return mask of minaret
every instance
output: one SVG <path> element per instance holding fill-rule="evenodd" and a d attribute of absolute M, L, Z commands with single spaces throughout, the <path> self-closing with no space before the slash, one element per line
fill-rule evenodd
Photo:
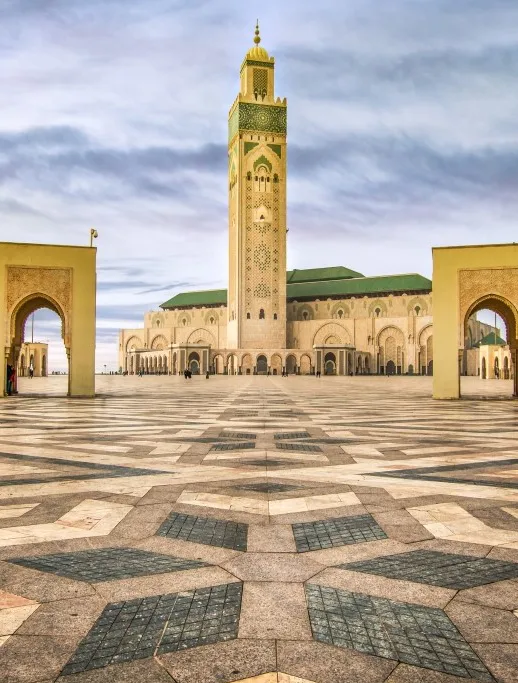
<path fill-rule="evenodd" d="M 248 51 L 242 64 L 240 75 L 240 91 L 229 113 L 229 270 L 227 348 L 272 349 L 286 347 L 286 158 L 287 102 L 274 97 L 274 60 L 260 44 L 259 27 L 257 23 L 254 40 L 255 46 Z"/>

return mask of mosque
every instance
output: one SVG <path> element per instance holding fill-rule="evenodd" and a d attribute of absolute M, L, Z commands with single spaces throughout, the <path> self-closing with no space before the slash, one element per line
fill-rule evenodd
<path fill-rule="evenodd" d="M 315 374 L 339 375 L 362 374 L 433 374 L 433 320 L 432 281 L 417 273 L 368 276 L 341 265 L 317 268 L 286 270 L 287 229 L 286 204 L 287 100 L 274 96 L 275 61 L 262 46 L 257 26 L 253 45 L 241 64 L 239 92 L 228 114 L 228 145 L 229 262 L 228 289 L 180 292 L 159 306 L 161 310 L 145 313 L 143 329 L 121 329 L 119 341 L 119 365 L 121 371 L 178 374 L 189 368 L 194 374 L 209 372 L 219 374 Z M 510 378 L 510 352 L 496 328 L 470 318 L 463 355 L 459 360 L 461 374 Z"/>

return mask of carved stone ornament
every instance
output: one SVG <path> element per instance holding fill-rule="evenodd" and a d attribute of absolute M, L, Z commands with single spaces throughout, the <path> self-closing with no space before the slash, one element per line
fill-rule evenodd
<path fill-rule="evenodd" d="M 72 308 L 72 270 L 67 268 L 33 267 L 27 266 L 7 266 L 6 307 L 9 317 L 20 303 L 34 296 L 35 298 L 39 295 L 46 297 L 57 304 L 63 313 L 63 333 L 65 345 L 69 345 L 70 316 Z M 12 333 L 14 330 L 14 319 L 11 323 Z"/>
<path fill-rule="evenodd" d="M 464 321 L 468 311 L 477 301 L 490 296 L 500 299 L 506 304 L 510 304 L 515 313 L 518 306 L 518 268 L 503 268 L 469 269 L 459 270 L 459 319 L 461 331 L 460 342 L 463 338 Z"/>

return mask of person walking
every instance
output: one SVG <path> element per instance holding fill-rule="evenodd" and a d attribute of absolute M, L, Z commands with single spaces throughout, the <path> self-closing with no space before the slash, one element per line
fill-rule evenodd
<path fill-rule="evenodd" d="M 31 361 L 29 368 L 29 377 L 31 380 L 34 376 L 34 368 L 32 363 Z"/>

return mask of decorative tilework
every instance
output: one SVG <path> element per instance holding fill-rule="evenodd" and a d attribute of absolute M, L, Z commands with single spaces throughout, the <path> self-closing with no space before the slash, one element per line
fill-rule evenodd
<path fill-rule="evenodd" d="M 104 667 L 111 664 L 127 662 L 194 647 L 233 639 L 237 637 L 242 591 L 241 582 L 177 593 L 161 595 L 108 604 L 61 673 L 67 675 Z"/>
<path fill-rule="evenodd" d="M 301 431 L 297 432 L 290 432 L 274 433 L 274 440 L 295 439 L 301 439 L 310 437 L 309 433 L 305 431 Z"/>
<path fill-rule="evenodd" d="M 193 516 L 172 512 L 157 531 L 156 535 L 209 545 L 243 551 L 247 550 L 248 525 L 218 519 Z"/>
<path fill-rule="evenodd" d="M 304 452 L 321 453 L 322 449 L 316 445 L 312 445 L 304 443 L 290 443 L 282 441 L 280 443 L 276 443 L 276 448 L 279 449 L 300 452 Z"/>
<path fill-rule="evenodd" d="M 256 142 L 252 142 L 248 141 L 244 143 L 244 154 L 246 155 L 260 143 Z"/>
<path fill-rule="evenodd" d="M 280 158 L 282 158 L 282 149 L 281 145 L 275 144 L 268 144 L 268 147 Z"/>
<path fill-rule="evenodd" d="M 370 560 L 339 565 L 340 568 L 388 577 L 460 590 L 508 579 L 518 578 L 518 563 L 425 550 L 418 550 L 412 552 L 382 557 Z"/>
<path fill-rule="evenodd" d="M 343 517 L 312 522 L 297 523 L 292 525 L 297 552 L 305 552 L 314 550 L 373 541 L 387 538 L 386 534 L 370 514 Z"/>
<path fill-rule="evenodd" d="M 212 446 L 211 451 L 231 451 L 238 450 L 255 449 L 255 442 L 251 441 L 252 442 L 231 442 L 216 444 Z"/>
<path fill-rule="evenodd" d="M 317 585 L 310 584 L 305 587 L 314 640 L 376 656 L 393 659 L 404 663 L 453 675 L 493 683 L 493 677 L 445 613 L 440 609 L 386 599 Z"/>
<path fill-rule="evenodd" d="M 240 490 L 244 490 L 265 493 L 278 493 L 290 491 L 295 490 L 302 488 L 301 486 L 284 484 L 276 483 L 259 483 L 255 484 L 247 484 L 234 486 L 233 488 Z"/>
<path fill-rule="evenodd" d="M 239 130 L 249 130 L 253 131 L 275 133 L 283 135 L 287 134 L 287 111 L 286 106 L 270 105 L 240 102 L 238 103 L 229 120 L 229 139 L 230 141 Z"/>
<path fill-rule="evenodd" d="M 8 561 L 32 569 L 87 582 L 98 582 L 125 579 L 133 577 L 195 569 L 200 567 L 209 566 L 207 563 L 164 555 L 131 548 L 105 548 L 101 549 L 47 555 L 15 558 Z"/>

